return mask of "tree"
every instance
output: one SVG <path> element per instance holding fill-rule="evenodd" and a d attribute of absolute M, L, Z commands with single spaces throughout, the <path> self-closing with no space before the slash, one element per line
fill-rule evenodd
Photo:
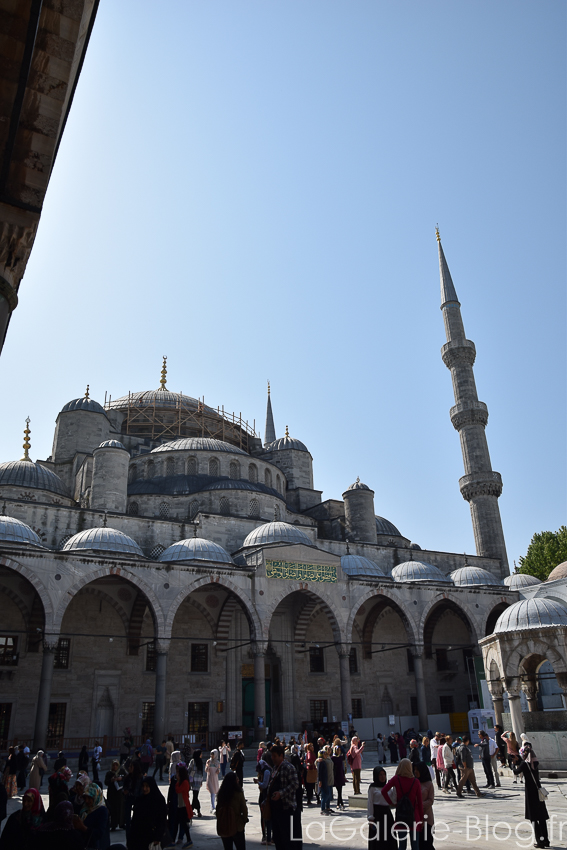
<path fill-rule="evenodd" d="M 520 567 L 518 572 L 535 576 L 543 581 L 547 579 L 552 570 L 559 564 L 567 560 L 567 526 L 561 526 L 557 532 L 545 531 L 534 534 L 525 557 L 519 557 Z"/>

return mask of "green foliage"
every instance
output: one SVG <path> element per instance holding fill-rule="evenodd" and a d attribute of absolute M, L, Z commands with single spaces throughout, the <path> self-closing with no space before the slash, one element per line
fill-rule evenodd
<path fill-rule="evenodd" d="M 557 532 L 546 531 L 534 534 L 525 557 L 519 557 L 520 567 L 518 572 L 535 576 L 543 581 L 547 579 L 552 570 L 559 564 L 567 560 L 567 526 L 561 526 Z"/>

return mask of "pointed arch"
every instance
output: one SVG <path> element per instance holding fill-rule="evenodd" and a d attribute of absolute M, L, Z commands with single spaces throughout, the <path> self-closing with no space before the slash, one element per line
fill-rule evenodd
<path fill-rule="evenodd" d="M 47 588 L 39 578 L 27 567 L 12 559 L 5 556 L 0 556 L 0 566 L 3 566 L 21 575 L 29 581 L 38 594 L 43 608 L 45 629 L 51 631 L 53 630 L 53 625 L 55 606 L 52 598 Z"/>
<path fill-rule="evenodd" d="M 323 594 L 302 586 L 292 587 L 288 590 L 282 591 L 273 599 L 269 614 L 265 620 L 268 625 L 264 633 L 268 636 L 272 618 L 278 606 L 286 599 L 294 593 L 305 595 L 305 601 L 298 615 L 295 626 L 295 640 L 299 642 L 298 634 L 305 634 L 310 617 L 314 614 L 315 609 L 325 612 L 330 623 L 335 643 L 339 644 L 344 642 L 344 633 L 340 623 L 342 619 L 336 610 L 331 600 L 327 600 Z M 305 618 L 301 616 L 306 607 Z M 301 641 L 305 640 L 304 636 Z"/>
<path fill-rule="evenodd" d="M 262 623 L 251 599 L 236 585 L 225 576 L 213 573 L 196 579 L 180 591 L 168 609 L 164 625 L 164 637 L 170 638 L 171 636 L 174 619 L 178 609 L 185 599 L 194 591 L 209 585 L 220 587 L 236 597 L 239 601 L 249 623 L 251 639 L 255 640 L 260 638 L 263 634 Z"/>
<path fill-rule="evenodd" d="M 425 607 L 421 614 L 420 625 L 420 632 L 425 648 L 425 654 L 426 658 L 431 658 L 433 652 L 432 645 L 432 641 L 434 630 L 442 615 L 449 611 L 456 615 L 464 624 L 467 628 L 471 639 L 471 643 L 478 644 L 479 637 L 473 619 L 464 606 L 458 604 L 443 591 L 434 597 Z"/>
<path fill-rule="evenodd" d="M 352 636 L 355 620 L 363 605 L 371 603 L 372 607 L 366 619 L 371 615 L 376 604 L 379 608 L 374 614 L 374 626 L 381 613 L 389 607 L 401 618 L 408 636 L 408 642 L 414 644 L 418 643 L 418 631 L 415 623 L 404 608 L 408 598 L 403 598 L 395 588 L 387 588 L 383 586 L 377 589 L 370 589 L 359 598 L 352 606 L 347 626 L 347 636 L 348 642 L 352 642 Z M 365 621 L 362 629 L 364 649 L 364 640 L 368 638 L 370 624 Z"/>
<path fill-rule="evenodd" d="M 483 629 L 483 636 L 491 635 L 494 631 L 494 628 L 499 617 L 512 603 L 511 603 L 503 599 L 500 602 L 487 612 Z"/>
<path fill-rule="evenodd" d="M 101 588 L 86 586 L 81 592 L 106 602 L 111 607 L 115 610 L 121 619 L 124 627 L 125 634 L 128 634 L 128 624 L 129 620 L 128 615 L 124 608 L 121 606 L 119 602 Z"/>
<path fill-rule="evenodd" d="M 230 626 L 233 618 L 239 606 L 239 604 L 234 596 L 228 596 L 223 605 L 217 626 L 216 633 L 219 650 L 228 649 L 228 641 Z"/>

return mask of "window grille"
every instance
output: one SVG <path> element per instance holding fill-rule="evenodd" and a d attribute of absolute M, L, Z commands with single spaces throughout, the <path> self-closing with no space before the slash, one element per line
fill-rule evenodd
<path fill-rule="evenodd" d="M 237 461 L 231 461 L 229 468 L 229 475 L 231 479 L 236 480 L 240 478 L 240 463 Z"/>
<path fill-rule="evenodd" d="M 256 518 L 260 517 L 260 508 L 259 503 L 257 499 L 254 498 L 250 500 L 250 507 L 249 512 L 251 517 Z"/>
<path fill-rule="evenodd" d="M 188 702 L 188 721 L 187 732 L 190 734 L 207 733 L 209 729 L 209 702 Z"/>
<path fill-rule="evenodd" d="M 197 475 L 197 461 L 195 457 L 189 457 L 187 461 L 187 475 Z"/>
<path fill-rule="evenodd" d="M 135 464 L 130 467 L 129 476 L 129 482 L 133 482 L 137 480 L 137 467 Z"/>
<path fill-rule="evenodd" d="M 219 461 L 215 458 L 211 458 L 209 461 L 209 475 L 213 477 L 219 477 Z"/>
<path fill-rule="evenodd" d="M 324 660 L 324 650 L 319 647 L 309 647 L 310 671 L 312 673 L 324 673 L 325 669 Z"/>
<path fill-rule="evenodd" d="M 190 519 L 195 519 L 199 511 L 199 503 L 196 499 L 190 503 L 189 515 Z"/>
<path fill-rule="evenodd" d="M 265 486 L 272 488 L 272 474 L 270 470 L 266 468 L 264 476 L 265 480 Z"/>
<path fill-rule="evenodd" d="M 128 506 L 128 514 L 131 516 L 138 516 L 139 512 L 139 507 L 137 502 L 133 500 Z"/>
<path fill-rule="evenodd" d="M 230 514 L 230 505 L 229 501 L 226 497 L 222 497 L 220 500 L 220 511 L 221 515 L 225 515 L 225 516 Z"/>
<path fill-rule="evenodd" d="M 155 710 L 155 702 L 142 702 L 142 736 L 153 737 Z"/>
<path fill-rule="evenodd" d="M 350 651 L 349 658 L 349 668 L 350 674 L 356 674 L 359 672 L 358 663 L 357 651 L 356 647 L 352 647 Z"/>
<path fill-rule="evenodd" d="M 258 479 L 258 470 L 255 464 L 250 464 L 249 467 L 248 473 L 249 481 L 253 483 L 257 483 Z"/>
<path fill-rule="evenodd" d="M 362 698 L 353 698 L 351 701 L 352 708 L 352 712 L 353 720 L 357 718 L 363 718 L 362 702 Z"/>
<path fill-rule="evenodd" d="M 150 552 L 149 556 L 151 560 L 157 560 L 161 554 L 165 551 L 165 547 L 160 544 L 156 544 Z"/>
<path fill-rule="evenodd" d="M 328 718 L 328 704 L 327 700 L 310 700 L 310 714 L 311 722 L 318 727 L 318 726 L 324 722 L 324 718 Z"/>
<path fill-rule="evenodd" d="M 173 458 L 169 458 L 166 462 L 166 475 L 169 476 L 173 476 L 175 473 L 175 462 Z"/>
<path fill-rule="evenodd" d="M 191 672 L 204 673 L 208 672 L 208 645 L 201 643 L 191 643 Z"/>
<path fill-rule="evenodd" d="M 0 666 L 17 666 L 18 662 L 18 657 L 17 653 L 18 645 L 18 636 L 0 635 Z"/>
<path fill-rule="evenodd" d="M 70 638 L 59 638 L 57 647 L 54 658 L 54 669 L 69 669 L 70 651 Z"/>
<path fill-rule="evenodd" d="M 159 508 L 159 515 L 161 519 L 168 519 L 169 517 L 170 510 L 169 503 L 165 502 L 161 502 Z"/>
<path fill-rule="evenodd" d="M 67 703 L 50 703 L 48 723 L 47 742 L 47 746 L 53 747 L 59 738 L 63 738 L 64 734 Z"/>
<path fill-rule="evenodd" d="M 156 657 L 157 657 L 155 644 L 156 643 L 152 642 L 147 644 L 146 651 L 146 663 L 145 668 L 146 672 L 156 672 Z"/>

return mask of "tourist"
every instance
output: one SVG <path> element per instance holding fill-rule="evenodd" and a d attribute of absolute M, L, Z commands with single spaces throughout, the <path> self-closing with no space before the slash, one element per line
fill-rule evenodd
<path fill-rule="evenodd" d="M 222 739 L 219 749 L 219 757 L 222 777 L 224 778 L 228 766 L 229 760 L 229 755 L 231 751 L 230 742 L 226 742 Z M 261 744 L 260 749 L 265 745 Z M 261 752 L 260 755 L 261 758 Z"/>
<path fill-rule="evenodd" d="M 152 743 L 149 737 L 148 737 L 142 746 L 140 752 L 140 758 L 142 766 L 142 773 L 147 774 L 153 762 L 153 748 Z"/>
<path fill-rule="evenodd" d="M 163 770 L 166 760 L 166 743 L 165 738 L 160 745 L 156 747 L 156 754 L 155 765 L 153 774 L 153 778 L 155 779 L 156 773 L 159 769 L 159 777 L 160 781 L 163 781 Z"/>
<path fill-rule="evenodd" d="M 414 775 L 420 781 L 422 798 L 423 812 L 423 828 L 419 836 L 419 846 L 420 850 L 433 850 L 433 842 L 434 834 L 433 830 L 434 822 L 433 806 L 435 798 L 434 786 L 428 766 L 424 761 L 414 765 Z"/>
<path fill-rule="evenodd" d="M 219 789 L 219 780 L 220 766 L 217 749 L 212 749 L 209 760 L 207 760 L 205 769 L 206 777 L 206 787 L 210 794 L 211 804 L 211 813 L 215 812 L 215 799 Z M 239 779 L 242 788 L 243 779 L 236 773 Z"/>
<path fill-rule="evenodd" d="M 33 847 L 43 850 L 83 850 L 85 845 L 82 831 L 76 829 L 74 823 L 74 809 L 70 801 L 62 801 L 55 807 L 52 820 L 41 825 L 34 834 Z"/>
<path fill-rule="evenodd" d="M 271 776 L 271 771 L 267 763 L 261 758 L 257 765 L 257 776 L 253 781 L 258 786 L 259 794 L 258 804 L 260 809 L 261 817 L 261 823 L 262 837 L 261 844 L 272 845 L 272 822 L 264 817 L 263 804 L 267 796 L 267 791 Z"/>
<path fill-rule="evenodd" d="M 199 796 L 200 789 L 203 781 L 203 771 L 202 752 L 199 748 L 193 751 L 193 756 L 188 766 L 188 773 L 192 790 L 192 809 L 197 812 L 197 817 L 202 818 Z"/>
<path fill-rule="evenodd" d="M 362 758 L 365 742 L 361 743 L 359 737 L 355 736 L 351 740 L 351 745 L 349 750 L 347 753 L 347 760 L 351 768 L 353 785 L 353 793 L 358 796 L 361 793 L 360 788 L 360 780 L 362 764 Z"/>
<path fill-rule="evenodd" d="M 292 845 L 291 840 L 291 823 L 296 805 L 297 798 L 296 794 L 299 781 L 296 769 L 289 763 L 284 760 L 284 750 L 282 746 L 276 744 L 272 749 L 273 770 L 268 788 L 267 799 L 269 803 L 272 826 L 276 850 L 291 850 Z"/>
<path fill-rule="evenodd" d="M 122 742 L 119 749 L 119 762 L 121 766 L 128 758 L 130 754 L 131 746 L 131 742 L 129 738 L 125 737 Z"/>
<path fill-rule="evenodd" d="M 57 758 L 54 763 L 53 769 L 55 773 L 60 772 L 63 767 L 67 766 L 67 760 L 63 752 L 59 750 Z"/>
<path fill-rule="evenodd" d="M 461 776 L 456 790 L 457 796 L 462 797 L 462 791 L 465 784 L 470 783 L 477 797 L 482 796 L 477 784 L 474 768 L 474 762 L 470 745 L 470 736 L 466 734 L 462 736 L 462 744 L 459 748 L 459 755 L 462 766 Z"/>
<path fill-rule="evenodd" d="M 515 734 L 513 731 L 504 731 L 501 736 L 506 746 L 508 766 L 512 770 L 515 763 L 515 757 L 520 754 L 520 747 Z M 513 783 L 517 783 L 517 778 L 515 778 Z"/>
<path fill-rule="evenodd" d="M 291 764 L 295 769 L 297 774 L 298 782 L 296 790 L 296 805 L 293 811 L 292 820 L 292 838 L 294 850 L 302 850 L 303 846 L 302 837 L 302 822 L 303 800 L 303 793 L 302 776 L 303 768 L 300 756 L 297 752 L 293 752 L 290 760 Z M 332 749 L 328 746 L 329 755 Z"/>
<path fill-rule="evenodd" d="M 45 820 L 45 814 L 42 799 L 38 789 L 30 788 L 25 793 L 22 800 L 22 808 L 10 815 L 0 836 L 0 850 L 28 850 L 31 846 L 34 833 Z"/>
<path fill-rule="evenodd" d="M 333 783 L 337 791 L 337 808 L 340 809 L 345 810 L 345 806 L 342 797 L 343 788 L 346 784 L 344 766 L 344 758 L 342 750 L 339 744 L 335 744 L 332 751 L 331 760 L 333 767 L 334 782 Z"/>
<path fill-rule="evenodd" d="M 495 788 L 495 783 L 492 768 L 488 734 L 482 730 L 479 733 L 479 743 L 473 746 L 480 748 L 481 759 L 487 782 L 485 786 L 487 788 Z"/>
<path fill-rule="evenodd" d="M 96 848 L 96 850 L 106 850 L 110 845 L 110 820 L 108 810 L 106 806 L 102 790 L 97 783 L 93 782 L 84 791 L 84 805 L 79 818 L 75 822 L 77 828 L 85 833 L 85 846 L 89 848 Z"/>
<path fill-rule="evenodd" d="M 386 770 L 382 767 L 376 766 L 373 770 L 373 780 L 368 789 L 368 798 L 367 815 L 370 826 L 369 831 L 368 850 L 396 850 L 397 844 L 392 829 L 394 822 L 390 807 L 391 803 L 387 802 L 382 794 L 382 790 L 387 783 L 387 777 Z"/>
<path fill-rule="evenodd" d="M 243 790 L 236 772 L 230 772 L 224 778 L 218 794 L 216 813 L 217 825 L 217 833 L 221 838 L 225 850 L 232 850 L 233 846 L 237 850 L 245 850 L 245 826 L 248 821 L 248 812 Z"/>
<path fill-rule="evenodd" d="M 159 848 L 166 829 L 167 811 L 165 800 L 154 778 L 146 776 L 143 780 L 142 787 L 142 794 L 136 799 L 133 809 L 130 832 L 128 839 L 128 850 L 147 850 L 152 844 Z M 186 847 L 191 847 L 191 843 L 182 845 Z"/>
<path fill-rule="evenodd" d="M 496 787 L 501 787 L 499 768 L 498 761 L 498 747 L 495 739 L 488 737 L 489 751 L 491 766 L 495 779 Z"/>
<path fill-rule="evenodd" d="M 102 755 L 102 748 L 97 740 L 95 744 L 93 751 L 92 764 L 93 782 L 98 784 L 99 780 L 98 771 L 99 766 Z"/>
<path fill-rule="evenodd" d="M 78 758 L 78 772 L 83 771 L 88 774 L 89 756 L 87 746 L 83 745 Z"/>
<path fill-rule="evenodd" d="M 26 784 L 26 776 L 29 759 L 28 755 L 24 751 L 24 745 L 19 745 L 15 754 L 16 776 L 18 790 L 22 791 Z"/>
<path fill-rule="evenodd" d="M 397 745 L 396 738 L 394 734 L 389 734 L 387 741 L 388 747 L 390 754 L 390 760 L 391 764 L 397 763 L 399 758 Z"/>
<path fill-rule="evenodd" d="M 305 744 L 305 782 L 307 806 L 311 807 L 315 788 L 317 788 L 316 794 L 316 798 L 318 805 L 320 802 L 320 798 L 318 790 L 317 779 L 316 756 L 315 757 L 314 747 L 312 743 Z"/>
<path fill-rule="evenodd" d="M 452 740 L 451 736 L 446 736 L 441 752 L 443 763 L 444 774 L 443 793 L 449 793 L 449 786 L 451 783 L 455 791 L 457 790 L 457 782 L 454 771 L 454 765 L 452 745 Z"/>
<path fill-rule="evenodd" d="M 123 784 L 123 792 L 125 796 L 124 809 L 124 821 L 126 834 L 128 837 L 130 828 L 132 812 L 135 800 L 142 794 L 142 780 L 143 778 L 141 764 L 136 760 L 132 760 L 128 765 L 126 774 Z"/>
<path fill-rule="evenodd" d="M 90 783 L 90 779 L 86 773 L 80 773 L 77 778 L 73 787 L 69 791 L 69 801 L 73 805 L 74 813 L 79 815 L 84 805 L 84 792 Z"/>
<path fill-rule="evenodd" d="M 58 772 L 52 774 L 48 780 L 49 806 L 52 807 L 58 798 L 60 794 L 64 794 L 67 800 L 69 796 L 69 790 L 68 783 L 72 775 L 70 769 L 65 766 Z"/>
<path fill-rule="evenodd" d="M 398 840 L 398 850 L 418 850 L 419 844 L 419 834 L 423 829 L 423 802 L 421 784 L 414 776 L 411 762 L 407 758 L 401 760 L 397 768 L 395 776 L 391 778 L 381 790 L 387 805 L 394 806 L 388 792 L 393 788 L 396 792 L 396 798 L 398 805 L 396 809 L 396 816 L 393 830 Z M 402 821 L 401 816 L 402 812 L 400 804 L 406 796 L 412 807 L 412 816 L 408 816 L 408 820 Z"/>
<path fill-rule="evenodd" d="M 540 848 L 550 847 L 547 826 L 547 821 L 549 817 L 545 801 L 540 798 L 541 783 L 539 778 L 538 765 L 533 749 L 525 743 L 524 748 L 525 754 L 523 760 L 519 755 L 513 756 L 512 769 L 515 776 L 522 776 L 525 781 L 525 819 L 532 823 L 533 834 L 535 845 Z M 545 797 L 546 793 L 541 795 Z"/>
<path fill-rule="evenodd" d="M 395 736 L 399 754 L 400 759 L 403 759 L 407 757 L 407 749 L 406 742 L 404 738 L 401 734 L 397 733 L 396 732 Z"/>
<path fill-rule="evenodd" d="M 410 750 L 409 759 L 414 767 L 422 761 L 421 755 L 418 742 L 415 738 L 410 741 Z"/>
<path fill-rule="evenodd" d="M 506 741 L 502 738 L 503 732 L 503 727 L 496 723 L 494 727 L 495 731 L 495 738 L 498 749 L 498 755 L 501 765 L 505 766 L 507 761 L 506 758 L 507 750 Z"/>
<path fill-rule="evenodd" d="M 32 758 L 29 776 L 29 787 L 37 788 L 38 789 L 41 787 L 43 774 L 47 770 L 47 766 L 44 760 L 44 753 L 42 750 L 38 750 L 37 754 Z"/>
<path fill-rule="evenodd" d="M 118 759 L 114 759 L 111 764 L 110 770 L 106 772 L 105 781 L 107 788 L 107 806 L 109 810 L 110 818 L 110 828 L 112 832 L 118 828 L 123 829 L 125 825 L 124 812 L 125 796 L 123 792 L 123 786 L 125 775 Z"/>
<path fill-rule="evenodd" d="M 431 764 L 433 768 L 436 782 L 438 789 L 441 790 L 441 775 L 437 763 L 437 759 L 440 739 L 441 735 L 438 731 L 434 736 L 429 736 L 431 756 Z"/>
<path fill-rule="evenodd" d="M 169 764 L 169 777 L 170 783 L 172 778 L 176 776 L 176 765 L 182 761 L 182 755 L 176 744 L 174 749 L 171 753 Z"/>
<path fill-rule="evenodd" d="M 321 803 L 321 815 L 328 815 L 332 813 L 330 805 L 334 778 L 332 771 L 332 762 L 330 762 L 327 748 L 325 746 L 318 754 L 318 758 L 316 762 L 317 769 L 318 785 Z M 329 764 L 331 768 L 329 771 Z"/>
<path fill-rule="evenodd" d="M 243 786 L 243 768 L 245 757 L 243 751 L 244 743 L 241 739 L 237 743 L 237 747 L 230 763 L 231 770 L 237 774 L 241 787 Z"/>
<path fill-rule="evenodd" d="M 382 733 L 377 733 L 377 756 L 379 764 L 385 764 L 385 753 L 384 738 Z"/>

